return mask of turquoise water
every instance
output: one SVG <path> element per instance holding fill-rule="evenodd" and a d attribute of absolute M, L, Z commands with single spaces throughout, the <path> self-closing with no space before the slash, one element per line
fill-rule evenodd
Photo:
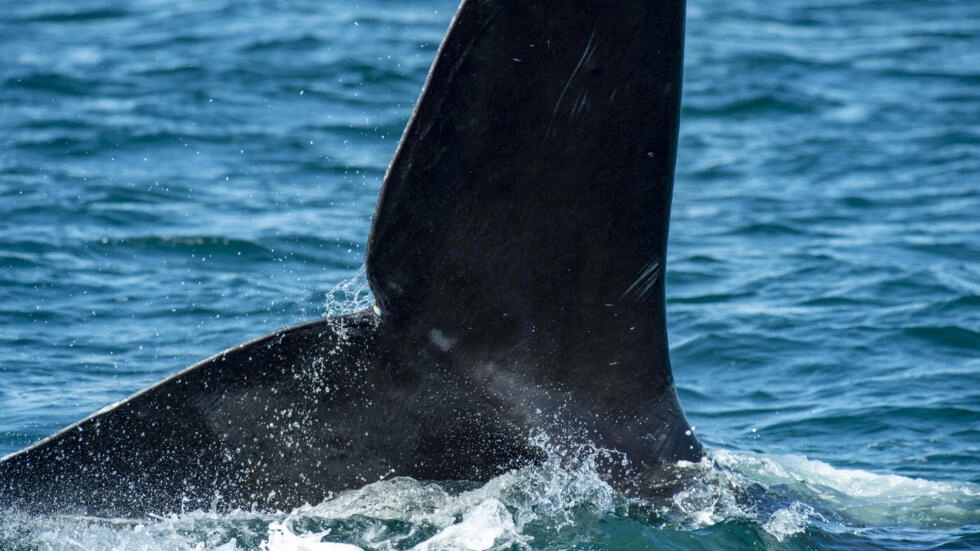
<path fill-rule="evenodd" d="M 980 4 L 968 1 L 689 1 L 684 103 L 667 275 L 671 352 L 681 400 L 714 465 L 687 466 L 700 482 L 661 503 L 634 503 L 610 493 L 589 464 L 534 467 L 480 485 L 437 486 L 409 480 L 386 481 L 281 515 L 194 512 L 145 520 L 27 517 L 0 511 L 0 549 L 342 549 L 328 541 L 379 549 L 980 549 L 980 26 Z M 381 179 L 455 6 L 454 1 L 284 2 L 42 0 L 2 4 L 0 27 L 0 455 L 13 451 L 212 353 L 286 325 L 363 305 L 363 249 Z"/>

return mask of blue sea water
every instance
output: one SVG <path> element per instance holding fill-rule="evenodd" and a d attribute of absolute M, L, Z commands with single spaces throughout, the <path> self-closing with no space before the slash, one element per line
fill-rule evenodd
<path fill-rule="evenodd" d="M 589 465 L 534 467 L 480 485 L 450 488 L 404 479 L 387 481 L 282 514 L 192 512 L 144 520 L 32 517 L 0 511 L 0 549 L 344 549 L 334 541 L 372 549 L 980 549 L 980 4 L 967 0 L 786 0 L 781 2 L 689 0 L 683 109 L 666 284 L 672 360 L 682 403 L 715 466 L 689 465 L 700 481 L 659 505 L 630 502 L 610 492 Z M 457 2 L 447 0 L 365 1 L 3 0 L 0 4 L 0 455 L 14 451 L 206 356 L 282 326 L 354 308 L 369 302 L 360 265 L 380 182 Z"/>

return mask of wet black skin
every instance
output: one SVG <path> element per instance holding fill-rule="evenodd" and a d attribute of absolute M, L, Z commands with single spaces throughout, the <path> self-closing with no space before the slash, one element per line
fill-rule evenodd
<path fill-rule="evenodd" d="M 485 480 L 544 457 L 530 437 L 546 433 L 557 446 L 599 445 L 622 455 L 599 468 L 616 488 L 642 495 L 665 466 L 703 456 L 677 400 L 668 356 L 663 281 L 680 101 L 684 8 L 680 0 L 552 0 L 547 2 L 464 0 L 453 22 L 384 181 L 368 242 L 367 275 L 378 305 L 371 310 L 290 327 L 217 355 L 0 462 L 0 504 L 29 510 L 131 516 L 199 509 L 287 509 L 390 476 L 409 476 L 426 480 Z"/>

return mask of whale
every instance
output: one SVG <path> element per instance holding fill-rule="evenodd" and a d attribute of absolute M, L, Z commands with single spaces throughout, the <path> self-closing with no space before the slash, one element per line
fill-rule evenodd
<path fill-rule="evenodd" d="M 609 452 L 596 468 L 615 490 L 640 496 L 679 461 L 698 461 L 705 454 L 680 406 L 669 357 L 665 307 L 666 252 L 680 115 L 685 9 L 684 0 L 462 0 L 449 27 L 383 181 L 367 242 L 364 271 L 375 301 L 370 309 L 291 326 L 215 354 L 0 461 L 0 507 L 40 513 L 133 517 L 197 510 L 284 510 L 321 502 L 334 493 L 398 475 L 433 481 L 483 481 L 547 459 L 540 437 L 563 449 L 595 448 Z"/>

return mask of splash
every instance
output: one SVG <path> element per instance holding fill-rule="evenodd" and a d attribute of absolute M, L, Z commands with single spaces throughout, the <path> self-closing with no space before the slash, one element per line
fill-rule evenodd
<path fill-rule="evenodd" d="M 366 277 L 366 270 L 363 263 L 356 273 L 351 277 L 342 281 L 327 293 L 324 308 L 324 317 L 333 317 L 370 308 L 374 305 L 375 300 Z"/>
<path fill-rule="evenodd" d="M 817 514 L 813 508 L 800 502 L 793 502 L 790 506 L 774 511 L 762 526 L 764 530 L 781 542 L 790 536 L 803 533 L 814 517 L 824 522 L 826 519 L 821 515 Z"/>
<path fill-rule="evenodd" d="M 980 523 L 980 488 L 972 484 L 937 482 L 845 469 L 797 456 L 773 456 L 723 450 L 712 450 L 705 461 L 677 466 L 686 481 L 677 491 L 658 500 L 641 500 L 619 496 L 601 477 L 595 464 L 604 460 L 607 451 L 588 447 L 574 450 L 560 450 L 542 435 L 535 440 L 549 455 L 543 464 L 508 472 L 483 484 L 467 482 L 426 482 L 396 477 L 337 494 L 317 504 L 275 514 L 241 511 L 219 514 L 202 511 L 147 519 L 108 519 L 74 516 L 31 516 L 0 510 L 0 549 L 86 550 L 291 551 L 462 551 L 722 547 L 733 541 L 749 541 L 761 549 L 806 543 L 815 534 L 842 534 L 859 539 L 876 528 L 894 533 L 939 525 L 968 532 Z"/>
<path fill-rule="evenodd" d="M 261 551 L 364 551 L 357 546 L 344 543 L 324 542 L 323 538 L 330 534 L 331 530 L 303 535 L 296 535 L 287 524 L 273 521 L 269 526 L 269 539 L 261 544 Z"/>
<path fill-rule="evenodd" d="M 412 551 L 448 551 L 452 550 L 485 551 L 494 548 L 496 542 L 514 541 L 517 537 L 516 529 L 510 511 L 498 500 L 491 498 L 477 504 L 463 513 L 462 520 L 456 524 L 451 522 L 434 535 L 412 547 Z M 261 544 L 262 551 L 364 551 L 364 548 L 351 544 L 323 540 L 331 534 L 332 530 L 304 533 L 293 526 L 302 516 L 280 522 L 272 522 L 269 527 L 269 539 Z M 391 548 L 392 538 L 375 537 L 386 532 L 367 530 L 362 534 L 367 541 L 364 545 L 370 549 Z M 400 481 L 395 483 L 405 488 L 412 485 L 410 481 Z"/>
<path fill-rule="evenodd" d="M 519 540 L 511 512 L 498 500 L 489 498 L 465 513 L 461 522 L 447 527 L 431 538 L 414 547 L 418 551 L 430 551 L 458 549 L 465 549 L 471 551 L 481 551 L 492 549 L 497 541 L 507 542 Z"/>

